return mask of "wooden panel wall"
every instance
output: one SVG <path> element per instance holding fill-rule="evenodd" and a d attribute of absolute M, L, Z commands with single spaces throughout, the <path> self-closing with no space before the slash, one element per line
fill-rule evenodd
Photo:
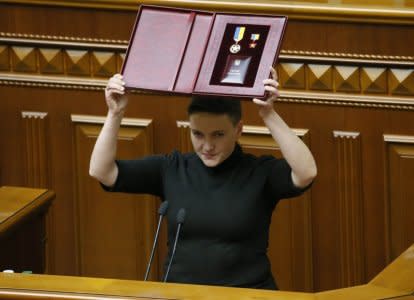
<path fill-rule="evenodd" d="M 414 236 L 413 232 L 409 228 L 413 225 L 412 217 L 410 213 L 413 208 L 414 200 L 414 189 L 412 185 L 414 177 L 413 167 L 414 151 L 414 140 L 413 136 L 384 135 L 384 141 L 386 145 L 386 157 L 385 162 L 387 170 L 387 177 L 385 185 L 387 194 L 386 197 L 386 209 L 388 236 L 388 242 L 390 246 L 388 255 L 393 258 L 397 253 L 401 253 L 401 249 L 409 242 L 413 240 Z"/>
<path fill-rule="evenodd" d="M 363 17 L 348 7 L 345 15 L 339 16 L 332 12 L 328 18 L 323 9 L 295 10 L 267 4 L 257 8 L 235 4 L 231 7 L 219 6 L 226 10 L 275 13 L 291 13 L 278 66 L 281 96 L 275 108 L 311 149 L 317 161 L 319 174 L 311 190 L 297 199 L 281 202 L 273 217 L 269 250 L 273 270 L 281 288 L 285 290 L 317 291 L 355 285 L 369 281 L 393 259 L 414 242 L 413 224 L 414 181 L 414 59 L 413 26 L 410 11 L 380 15 L 382 19 L 375 23 L 376 18 L 368 10 Z M 158 202 L 154 197 L 105 193 L 88 175 L 88 161 L 95 140 L 106 114 L 103 91 L 107 78 L 120 69 L 136 13 L 135 5 L 108 8 L 98 5 L 99 0 L 82 7 L 70 1 L 62 1 L 60 6 L 33 3 L 26 1 L 17 4 L 0 0 L 0 184 L 49 188 L 57 193 L 48 218 L 47 273 L 59 274 L 142 279 L 153 238 Z M 174 149 L 191 150 L 186 119 L 187 97 L 133 93 L 130 97 L 127 119 L 122 126 L 119 138 L 119 157 L 136 157 L 153 153 L 167 153 Z M 254 105 L 247 100 L 243 103 L 245 130 L 240 141 L 245 150 L 257 154 L 281 154 L 263 124 Z M 151 279 L 159 278 L 166 249 L 160 246 Z M 205 1 L 194 2 L 194 8 L 209 8 Z M 176 0 L 177 7 L 187 5 Z M 166 242 L 164 228 L 161 242 Z"/>
<path fill-rule="evenodd" d="M 75 197 L 77 224 L 76 232 L 78 244 L 78 259 L 79 273 L 86 276 L 125 278 L 140 278 L 145 272 L 146 266 L 152 247 L 156 206 L 156 198 L 145 195 L 110 194 L 103 191 L 99 184 L 88 175 L 90 155 L 104 120 L 105 119 L 89 116 L 71 115 L 74 128 L 74 137 L 75 187 L 77 192 Z M 153 153 L 153 133 L 151 120 L 124 119 L 119 135 L 118 158 L 140 157 Z M 157 270 L 157 261 L 155 261 L 153 270 Z M 154 273 L 154 280 L 158 274 Z"/>

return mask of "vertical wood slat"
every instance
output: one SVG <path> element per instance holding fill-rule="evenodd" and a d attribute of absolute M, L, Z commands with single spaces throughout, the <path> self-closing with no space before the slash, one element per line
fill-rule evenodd
<path fill-rule="evenodd" d="M 26 170 L 25 182 L 26 186 L 40 188 L 47 188 L 48 184 L 48 172 L 49 170 L 46 157 L 48 156 L 47 138 L 47 113 L 43 112 L 32 112 L 24 111 L 21 113 L 24 126 L 24 139 L 25 143 L 24 148 L 25 158 L 24 158 Z"/>
<path fill-rule="evenodd" d="M 313 261 L 312 228 L 312 210 L 311 206 L 312 200 L 311 190 L 302 195 L 300 201 L 291 201 L 292 208 L 291 213 L 292 211 L 292 250 L 298 249 L 302 249 L 301 254 L 292 257 L 293 259 L 292 264 L 293 270 L 296 270 L 295 277 L 293 282 L 297 281 L 299 277 L 302 281 L 299 285 L 294 285 L 292 290 L 301 290 L 309 292 L 314 291 L 314 279 L 313 275 L 314 269 Z M 297 136 L 301 138 L 304 143 L 310 148 L 310 135 L 309 130 L 294 130 Z"/>
<path fill-rule="evenodd" d="M 340 269 L 339 280 L 341 286 L 351 286 L 361 284 L 365 282 L 364 236 L 364 228 L 363 224 L 364 220 L 363 210 L 362 181 L 362 172 L 361 149 L 360 134 L 356 132 L 352 132 L 334 131 L 334 143 L 336 148 L 337 158 L 337 175 L 338 199 L 336 199 L 338 207 L 339 251 L 339 256 Z"/>
<path fill-rule="evenodd" d="M 190 137 L 190 132 L 189 123 L 185 121 L 177 121 L 177 126 L 179 130 L 179 148 L 183 153 L 190 152 L 193 150 L 192 143 Z"/>
<path fill-rule="evenodd" d="M 22 111 L 21 114 L 23 126 L 24 143 L 23 148 L 25 167 L 25 186 L 36 188 L 49 188 L 51 183 L 50 176 L 50 169 L 47 158 L 50 152 L 49 148 L 48 133 L 48 113 L 44 112 Z M 45 273 L 50 273 L 54 271 L 54 244 L 55 228 L 53 208 L 53 204 L 52 204 L 45 219 L 45 228 L 46 234 L 44 242 L 45 244 Z"/>

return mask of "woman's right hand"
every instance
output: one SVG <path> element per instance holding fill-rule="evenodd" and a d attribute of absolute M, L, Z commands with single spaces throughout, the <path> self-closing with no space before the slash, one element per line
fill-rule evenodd
<path fill-rule="evenodd" d="M 121 74 L 116 74 L 110 78 L 107 85 L 105 89 L 105 97 L 109 112 L 116 115 L 123 114 L 126 108 L 128 101 L 128 99 L 125 93 L 125 86 L 124 88 L 125 83 Z"/>

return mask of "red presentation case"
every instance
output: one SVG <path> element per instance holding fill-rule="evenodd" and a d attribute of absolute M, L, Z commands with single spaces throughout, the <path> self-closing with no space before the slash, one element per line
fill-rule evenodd
<path fill-rule="evenodd" d="M 138 13 L 122 69 L 127 88 L 154 91 L 167 92 L 173 94 L 197 94 L 220 95 L 238 97 L 263 97 L 265 93 L 262 81 L 270 76 L 270 66 L 275 65 L 288 18 L 283 16 L 256 15 L 223 13 L 155 6 L 142 5 Z"/>

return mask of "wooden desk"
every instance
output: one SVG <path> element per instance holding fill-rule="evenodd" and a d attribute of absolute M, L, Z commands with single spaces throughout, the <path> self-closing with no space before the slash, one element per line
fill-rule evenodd
<path fill-rule="evenodd" d="M 259 299 L 268 300 L 272 299 L 277 300 L 291 300 L 295 299 L 302 300 L 315 299 L 312 294 L 288 292 L 278 292 L 236 288 L 231 288 L 181 284 L 108 279 L 96 278 L 77 277 L 25 274 L 15 274 L 0 273 L 0 299 L 45 299 L 49 297 L 53 299 L 62 299 L 69 296 L 74 299 L 132 299 L 175 299 L 199 300 L 204 299 L 248 300 Z"/>
<path fill-rule="evenodd" d="M 412 245 L 373 279 L 368 284 L 347 288 L 317 293 L 316 295 L 318 300 L 332 299 L 339 300 L 346 300 L 350 299 L 354 300 L 373 299 L 391 299 L 400 300 L 409 299 L 407 295 L 404 299 L 402 296 L 414 293 L 414 245 Z"/>
<path fill-rule="evenodd" d="M 8 273 L 0 273 L 0 299 L 127 299 L 176 299 L 199 300 L 221 299 L 232 300 L 271 300 L 306 300 L 310 299 L 321 300 L 333 299 L 338 300 L 373 300 L 397 297 L 412 294 L 414 289 L 414 244 L 382 272 L 372 281 L 365 285 L 317 293 L 306 293 L 275 291 L 268 291 L 249 289 L 217 287 L 185 284 L 180 284 L 109 279 L 45 275 Z M 411 299 L 407 296 L 400 299 Z M 408 280 L 400 280 L 406 278 Z"/>
<path fill-rule="evenodd" d="M 45 215 L 50 204 L 55 195 L 54 192 L 44 189 L 37 189 L 31 188 L 2 186 L 0 192 L 0 270 L 8 269 L 12 269 L 19 272 L 26 270 L 40 273 L 44 273 L 46 232 L 45 227 Z"/>
<path fill-rule="evenodd" d="M 405 251 L 395 260 L 390 264 L 369 283 L 372 285 L 389 288 L 393 289 L 403 291 L 407 294 L 414 292 L 414 244 Z"/>

